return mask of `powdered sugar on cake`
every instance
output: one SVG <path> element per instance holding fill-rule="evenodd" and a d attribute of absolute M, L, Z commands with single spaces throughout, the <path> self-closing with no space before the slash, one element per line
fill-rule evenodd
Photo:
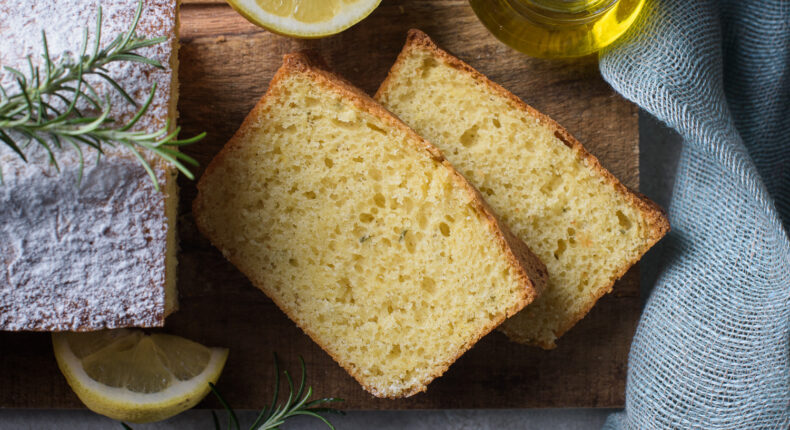
<path fill-rule="evenodd" d="M 4 145 L 0 145 L 0 161 L 4 182 L 0 189 L 0 330 L 86 330 L 126 326 L 155 326 L 163 324 L 165 309 L 165 262 L 168 225 L 165 209 L 165 194 L 156 191 L 143 168 L 124 148 L 106 148 L 99 164 L 95 163 L 95 152 L 85 150 L 86 164 L 81 185 L 77 187 L 78 153 L 68 146 L 56 153 L 61 173 L 49 164 L 43 149 L 31 144 L 25 151 L 30 163 L 24 163 Z M 39 64 L 42 51 L 41 29 L 46 30 L 49 51 L 54 56 L 67 50 L 78 56 L 84 27 L 94 36 L 98 0 L 19 1 L 13 2 L 0 0 L 1 65 L 27 71 L 27 55 Z M 162 128 L 167 118 L 171 79 L 170 60 L 175 34 L 176 0 L 146 0 L 137 32 L 148 37 L 167 36 L 169 41 L 138 51 L 142 55 L 159 60 L 165 68 L 160 70 L 144 64 L 130 63 L 114 64 L 109 67 L 110 73 L 138 102 L 144 101 L 153 84 L 157 85 L 156 95 L 147 115 L 137 124 L 136 129 L 152 131 Z M 101 1 L 103 13 L 102 46 L 130 27 L 138 0 Z M 138 110 L 115 91 L 107 91 L 113 107 L 110 115 L 120 121 L 130 118 Z M 169 173 L 163 165 L 156 163 L 156 173 L 162 185 Z M 13 78 L 5 72 L 1 74 L 3 87 L 13 89 Z"/>

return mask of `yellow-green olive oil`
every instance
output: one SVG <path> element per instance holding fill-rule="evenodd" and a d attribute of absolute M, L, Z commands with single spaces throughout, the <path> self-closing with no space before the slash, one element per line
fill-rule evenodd
<path fill-rule="evenodd" d="M 558 58 L 577 57 L 591 54 L 610 44 L 623 34 L 633 23 L 643 7 L 645 0 L 470 0 L 471 5 L 476 14 L 486 27 L 500 40 L 513 48 L 532 56 L 546 58 Z"/>

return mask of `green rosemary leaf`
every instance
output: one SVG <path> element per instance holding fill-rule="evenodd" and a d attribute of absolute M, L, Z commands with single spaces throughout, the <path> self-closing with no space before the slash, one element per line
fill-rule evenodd
<path fill-rule="evenodd" d="M 155 146 L 158 147 L 165 145 L 172 141 L 176 139 L 178 134 L 180 130 L 180 128 L 176 128 L 168 134 L 163 137 L 159 140 Z"/>
<path fill-rule="evenodd" d="M 79 91 L 78 98 L 89 99 L 89 103 L 92 105 L 94 110 L 101 110 L 107 107 L 111 107 L 110 103 L 109 94 L 105 94 L 103 97 L 99 95 L 99 91 L 89 82 L 85 80 L 83 70 L 79 77 L 79 84 L 77 88 Z M 74 109 L 78 109 L 75 102 Z"/>
<path fill-rule="evenodd" d="M 164 36 L 159 37 L 150 39 L 141 39 L 132 41 L 129 46 L 133 50 L 147 47 L 156 45 L 164 42 L 168 40 L 168 38 Z"/>
<path fill-rule="evenodd" d="M 0 87 L 0 106 L 2 106 L 7 105 L 8 101 L 8 96 L 5 90 L 1 85 Z M 1 111 L 0 111 L 1 114 L 3 112 Z"/>
<path fill-rule="evenodd" d="M 27 107 L 23 105 L 19 105 L 21 106 L 16 106 L 15 110 L 8 113 L 3 114 L 3 118 L 8 118 L 8 122 L 7 126 L 12 127 L 18 124 L 24 124 L 30 119 L 29 116 L 24 116 L 18 119 L 13 119 L 16 117 L 26 111 L 27 111 Z"/>
<path fill-rule="evenodd" d="M 88 29 L 86 26 L 83 30 L 83 34 L 79 57 L 77 57 L 81 60 L 79 64 L 81 68 L 86 62 L 89 66 L 91 63 L 90 61 L 86 61 L 86 53 L 89 35 Z M 101 8 L 99 6 L 98 15 L 101 15 Z"/>
<path fill-rule="evenodd" d="M 69 140 L 69 141 L 77 152 L 79 156 L 80 163 L 79 163 L 77 183 L 79 186 L 83 177 L 84 165 L 84 158 L 82 150 L 79 145 L 74 142 L 73 140 Z"/>
<path fill-rule="evenodd" d="M 141 0 L 138 4 L 131 26 L 131 28 L 125 35 L 120 44 L 121 47 L 126 46 L 131 38 L 135 35 L 135 30 L 136 28 L 142 13 L 143 3 Z"/>
<path fill-rule="evenodd" d="M 104 154 L 104 152 L 102 151 L 96 151 L 96 156 L 95 165 L 97 166 L 100 164 L 101 158 Z M 155 187 L 156 189 L 156 186 L 157 182 L 155 181 L 154 180 Z M 145 166 L 145 164 L 142 165 Z"/>
<path fill-rule="evenodd" d="M 253 423 L 249 428 L 252 429 L 258 429 L 266 416 L 268 408 L 264 407 L 260 412 Z"/>
<path fill-rule="evenodd" d="M 299 388 L 297 393 L 295 397 L 298 399 L 302 398 L 304 391 L 306 379 L 306 368 L 304 360 L 300 355 L 299 359 L 301 370 L 301 375 Z M 305 395 L 305 400 L 310 397 L 311 389 L 306 397 Z"/>
<path fill-rule="evenodd" d="M 33 117 L 33 108 L 28 92 L 28 90 L 22 80 L 18 79 L 17 78 L 17 82 L 20 87 L 21 93 L 25 101 L 28 112 L 27 116 L 28 118 Z"/>
<path fill-rule="evenodd" d="M 293 388 L 294 388 L 292 379 L 288 371 L 287 370 L 283 372 L 285 373 L 287 383 L 289 387 L 289 395 L 287 400 L 284 405 L 290 406 L 294 400 L 293 395 Z"/>
<path fill-rule="evenodd" d="M 30 56 L 28 56 L 26 60 L 27 60 L 28 67 L 30 76 L 34 86 L 39 88 L 40 84 L 38 77 L 37 70 L 33 66 L 32 60 Z"/>
<path fill-rule="evenodd" d="M 157 152 L 161 152 L 164 159 L 166 157 L 176 159 L 172 162 L 175 164 L 175 160 L 180 162 L 184 162 L 194 166 L 198 166 L 199 164 L 195 159 L 184 153 L 179 151 L 170 149 L 166 147 L 157 147 L 156 150 Z"/>
<path fill-rule="evenodd" d="M 72 99 L 65 98 L 57 93 L 53 93 L 53 96 L 63 97 L 64 100 L 68 101 L 69 107 L 68 105 L 67 111 L 74 109 L 76 103 L 78 99 L 83 98 L 95 109 L 100 110 L 101 108 L 100 104 L 94 99 L 86 93 L 81 91 L 81 86 L 77 88 L 72 87 L 64 85 L 61 90 L 75 94 Z"/>
<path fill-rule="evenodd" d="M 42 129 L 56 128 L 61 125 L 74 126 L 78 125 L 91 123 L 95 121 L 95 117 L 73 117 L 63 116 L 65 117 L 53 119 L 47 126 L 42 126 Z"/>
<path fill-rule="evenodd" d="M 144 168 L 148 174 L 150 178 L 154 184 L 155 189 L 158 191 L 160 190 L 158 180 L 155 173 L 150 165 L 133 145 L 127 144 L 126 146 L 134 155 L 140 162 L 140 163 Z"/>
<path fill-rule="evenodd" d="M 20 128 L 25 126 L 31 119 L 29 113 L 25 113 L 24 115 L 18 119 L 7 122 L 6 127 L 9 131 L 14 129 L 18 127 Z M 27 110 L 25 106 L 21 106 L 18 113 L 26 112 Z"/>
<path fill-rule="evenodd" d="M 70 104 L 70 100 L 58 93 L 53 93 L 52 96 L 56 97 L 66 104 L 67 106 Z M 68 116 L 69 115 L 73 113 L 74 114 L 80 117 L 82 117 L 82 113 L 77 110 L 69 111 L 67 107 L 67 110 L 61 113 L 59 116 L 64 114 Z"/>
<path fill-rule="evenodd" d="M 159 141 L 163 136 L 167 135 L 168 131 L 168 127 L 164 127 L 152 133 L 138 132 L 126 132 L 126 135 L 133 136 L 135 140 L 146 141 L 153 144 Z M 115 133 L 111 133 L 116 130 L 108 130 L 108 135 L 111 136 L 115 135 Z"/>
<path fill-rule="evenodd" d="M 62 134 L 69 135 L 77 135 L 88 134 L 97 130 L 99 126 L 103 124 L 108 117 L 110 112 L 109 105 L 102 111 L 100 116 L 93 119 L 84 126 L 78 129 L 69 131 L 70 130 L 65 130 L 61 131 Z"/>
<path fill-rule="evenodd" d="M 19 79 L 21 79 L 26 85 L 26 79 L 25 75 L 16 69 L 12 67 L 8 66 L 3 66 L 4 70 L 8 71 L 14 75 Z"/>
<path fill-rule="evenodd" d="M 118 130 L 125 131 L 131 129 L 132 125 L 133 127 L 145 113 L 148 109 L 154 97 L 157 86 L 155 82 L 146 100 L 143 104 L 138 110 L 133 118 L 125 125 Z M 132 99 L 132 103 L 136 105 L 136 104 Z"/>
<path fill-rule="evenodd" d="M 95 101 L 96 105 L 100 105 L 100 102 L 102 98 L 97 90 L 91 83 L 84 79 L 84 73 L 78 77 L 81 83 L 81 87 L 83 87 L 88 91 L 82 92 L 83 97 L 89 97 Z"/>
<path fill-rule="evenodd" d="M 221 428 L 218 417 L 215 411 L 212 410 L 211 413 L 215 429 L 217 430 L 221 430 Z"/>
<path fill-rule="evenodd" d="M 42 137 L 37 135 L 36 134 L 22 128 L 23 133 L 27 134 L 30 138 L 38 143 L 44 147 L 48 154 L 49 160 L 51 164 L 55 167 L 56 171 L 60 172 L 60 169 L 56 159 L 52 150 L 50 147 Z"/>
<path fill-rule="evenodd" d="M 100 48 L 101 34 L 102 12 L 101 6 L 98 7 L 96 22 L 96 28 L 94 38 L 94 44 L 93 53 L 91 57 L 95 58 L 98 56 Z"/>
<path fill-rule="evenodd" d="M 312 387 L 308 387 L 307 392 L 307 393 L 300 401 L 298 395 L 295 399 L 299 401 L 295 403 L 294 403 L 292 407 L 292 409 L 297 410 L 303 409 L 305 404 L 312 395 Z"/>
<path fill-rule="evenodd" d="M 62 149 L 61 139 L 58 135 L 50 133 L 49 135 L 57 148 L 60 149 Z"/>
<path fill-rule="evenodd" d="M 215 385 L 213 383 L 209 383 L 210 388 L 211 390 L 228 414 L 228 429 L 231 429 L 231 423 L 236 430 L 240 430 L 240 427 L 238 419 L 234 411 L 216 389 Z"/>
<path fill-rule="evenodd" d="M 22 161 L 28 162 L 24 154 L 18 146 L 4 131 L 0 130 L 0 139 L 5 143 L 15 152 L 24 160 Z"/>
<path fill-rule="evenodd" d="M 64 136 L 64 138 L 77 140 L 84 144 L 89 146 L 95 149 L 100 154 L 98 155 L 103 155 L 103 151 L 101 143 L 98 139 L 90 137 L 80 136 Z"/>
<path fill-rule="evenodd" d="M 45 62 L 46 82 L 49 83 L 51 79 L 52 65 L 51 59 L 49 53 L 48 43 L 45 31 L 42 29 L 42 36 L 43 54 L 42 56 Z"/>
<path fill-rule="evenodd" d="M 196 142 L 204 138 L 207 134 L 203 132 L 198 135 L 185 139 L 174 140 L 167 143 L 172 146 L 182 146 L 191 144 Z M 195 164 L 196 166 L 199 164 Z"/>
<path fill-rule="evenodd" d="M 159 157 L 164 159 L 169 162 L 177 168 L 180 172 L 186 176 L 191 180 L 194 179 L 194 175 L 190 172 L 188 168 L 181 163 L 180 159 L 179 152 L 160 148 L 152 149 L 149 148 L 151 151 L 156 153 Z"/>
<path fill-rule="evenodd" d="M 175 154 L 177 154 L 178 159 L 191 165 L 197 167 L 199 166 L 199 162 L 195 159 L 188 155 L 184 153 L 179 151 L 175 151 Z"/>
<path fill-rule="evenodd" d="M 111 41 L 107 46 L 104 47 L 105 51 L 110 52 L 117 48 L 118 47 L 123 39 L 125 35 L 126 34 L 119 34 L 116 38 Z"/>
<path fill-rule="evenodd" d="M 276 353 L 273 353 L 274 359 L 275 380 L 274 387 L 274 391 L 272 401 L 269 410 L 274 411 L 276 406 L 279 395 L 280 379 L 279 372 L 279 359 Z"/>
<path fill-rule="evenodd" d="M 109 84 L 126 100 L 133 106 L 137 106 L 137 104 L 133 98 L 120 86 L 120 84 L 105 73 L 101 72 L 96 72 L 93 74 L 100 76 L 103 80 Z M 154 91 L 156 85 L 154 83 Z M 154 93 L 153 89 L 151 92 Z"/>
<path fill-rule="evenodd" d="M 46 113 L 46 111 L 50 111 L 57 117 L 63 114 L 59 111 L 53 106 L 42 99 L 38 99 L 44 113 L 45 118 L 49 118 L 49 117 Z"/>
<path fill-rule="evenodd" d="M 117 60 L 126 61 L 137 62 L 147 64 L 159 68 L 163 68 L 162 64 L 158 60 L 152 59 L 137 54 L 129 53 L 127 54 L 115 54 L 114 56 Z"/>

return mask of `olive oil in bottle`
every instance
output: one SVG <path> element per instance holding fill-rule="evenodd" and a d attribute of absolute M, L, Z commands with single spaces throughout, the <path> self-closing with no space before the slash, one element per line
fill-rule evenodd
<path fill-rule="evenodd" d="M 510 46 L 531 56 L 547 58 L 559 58 L 583 56 L 593 53 L 610 44 L 625 32 L 633 23 L 643 7 L 645 0 L 469 0 L 473 10 L 486 27 L 500 40 Z"/>

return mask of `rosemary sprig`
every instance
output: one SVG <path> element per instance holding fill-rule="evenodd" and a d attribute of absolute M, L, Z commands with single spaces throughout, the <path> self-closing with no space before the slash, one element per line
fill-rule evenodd
<path fill-rule="evenodd" d="M 140 107 L 117 81 L 110 77 L 106 66 L 111 63 L 127 61 L 147 64 L 158 69 L 163 67 L 159 61 L 137 54 L 136 50 L 166 42 L 165 37 L 147 39 L 135 33 L 144 5 L 140 0 L 130 30 L 120 34 L 106 46 L 100 48 L 102 12 L 99 6 L 96 22 L 95 39 L 88 54 L 88 27 L 84 29 L 80 54 L 76 59 L 67 53 L 55 62 L 49 54 L 46 33 L 42 31 L 43 53 L 43 66 L 34 66 L 29 56 L 27 61 L 29 70 L 27 75 L 14 68 L 3 67 L 15 77 L 16 91 L 0 86 L 0 140 L 27 162 L 23 149 L 34 143 L 47 152 L 51 164 L 60 171 L 53 148 L 62 149 L 64 145 L 72 147 L 79 154 L 78 184 L 81 180 L 84 166 L 83 148 L 96 149 L 97 164 L 104 152 L 103 146 L 114 147 L 118 145 L 125 147 L 135 156 L 150 176 L 158 191 L 159 184 L 153 169 L 140 150 L 150 152 L 174 166 L 191 180 L 195 178 L 184 163 L 196 166 L 197 161 L 176 149 L 204 138 L 205 133 L 186 139 L 177 139 L 181 127 L 175 127 L 171 132 L 169 122 L 161 129 L 151 133 L 130 130 L 147 112 L 155 95 L 156 85 L 152 87 L 145 101 Z M 87 80 L 88 76 L 96 76 L 108 84 L 128 102 L 139 108 L 133 118 L 124 124 L 117 124 L 109 115 L 112 108 L 109 95 L 101 97 L 94 85 Z M 77 106 L 81 99 L 86 107 Z"/>
<path fill-rule="evenodd" d="M 275 371 L 275 381 L 273 398 L 270 406 L 264 407 L 255 420 L 247 429 L 252 430 L 269 430 L 278 429 L 287 419 L 297 416 L 309 416 L 317 419 L 324 423 L 330 430 L 335 430 L 334 426 L 320 414 L 329 412 L 343 414 L 343 412 L 335 409 L 320 406 L 328 403 L 344 401 L 342 399 L 332 398 L 325 398 L 309 401 L 312 394 L 312 387 L 305 387 L 306 377 L 306 370 L 303 358 L 299 357 L 301 368 L 301 379 L 298 389 L 294 394 L 294 383 L 288 371 L 283 371 L 289 388 L 289 394 L 285 403 L 278 405 L 280 380 L 279 361 L 276 353 L 274 357 Z M 211 383 L 210 388 L 228 414 L 227 428 L 229 430 L 241 430 L 239 421 L 234 411 Z M 213 410 L 212 417 L 216 430 L 222 430 L 219 419 Z"/>
<path fill-rule="evenodd" d="M 272 430 L 279 429 L 281 425 L 285 423 L 287 419 L 297 416 L 307 416 L 315 418 L 322 422 L 331 430 L 335 430 L 334 426 L 321 414 L 328 413 L 344 414 L 339 410 L 320 406 L 329 403 L 344 401 L 336 398 L 323 398 L 310 401 L 312 394 L 312 387 L 306 387 L 306 368 L 303 358 L 299 357 L 301 368 L 301 381 L 295 394 L 294 391 L 294 383 L 288 371 L 283 371 L 289 388 L 289 394 L 286 402 L 278 405 L 280 386 L 280 380 L 279 359 L 275 353 L 274 357 L 275 377 L 274 391 L 271 404 L 260 412 L 255 420 L 247 429 L 252 430 Z M 230 430 L 241 430 L 240 422 L 234 410 L 217 390 L 213 383 L 209 383 L 211 390 L 227 413 L 227 423 L 225 429 Z M 215 412 L 211 411 L 213 422 L 216 430 L 222 430 L 219 418 Z M 127 424 L 121 423 L 124 429 L 133 430 Z"/>

